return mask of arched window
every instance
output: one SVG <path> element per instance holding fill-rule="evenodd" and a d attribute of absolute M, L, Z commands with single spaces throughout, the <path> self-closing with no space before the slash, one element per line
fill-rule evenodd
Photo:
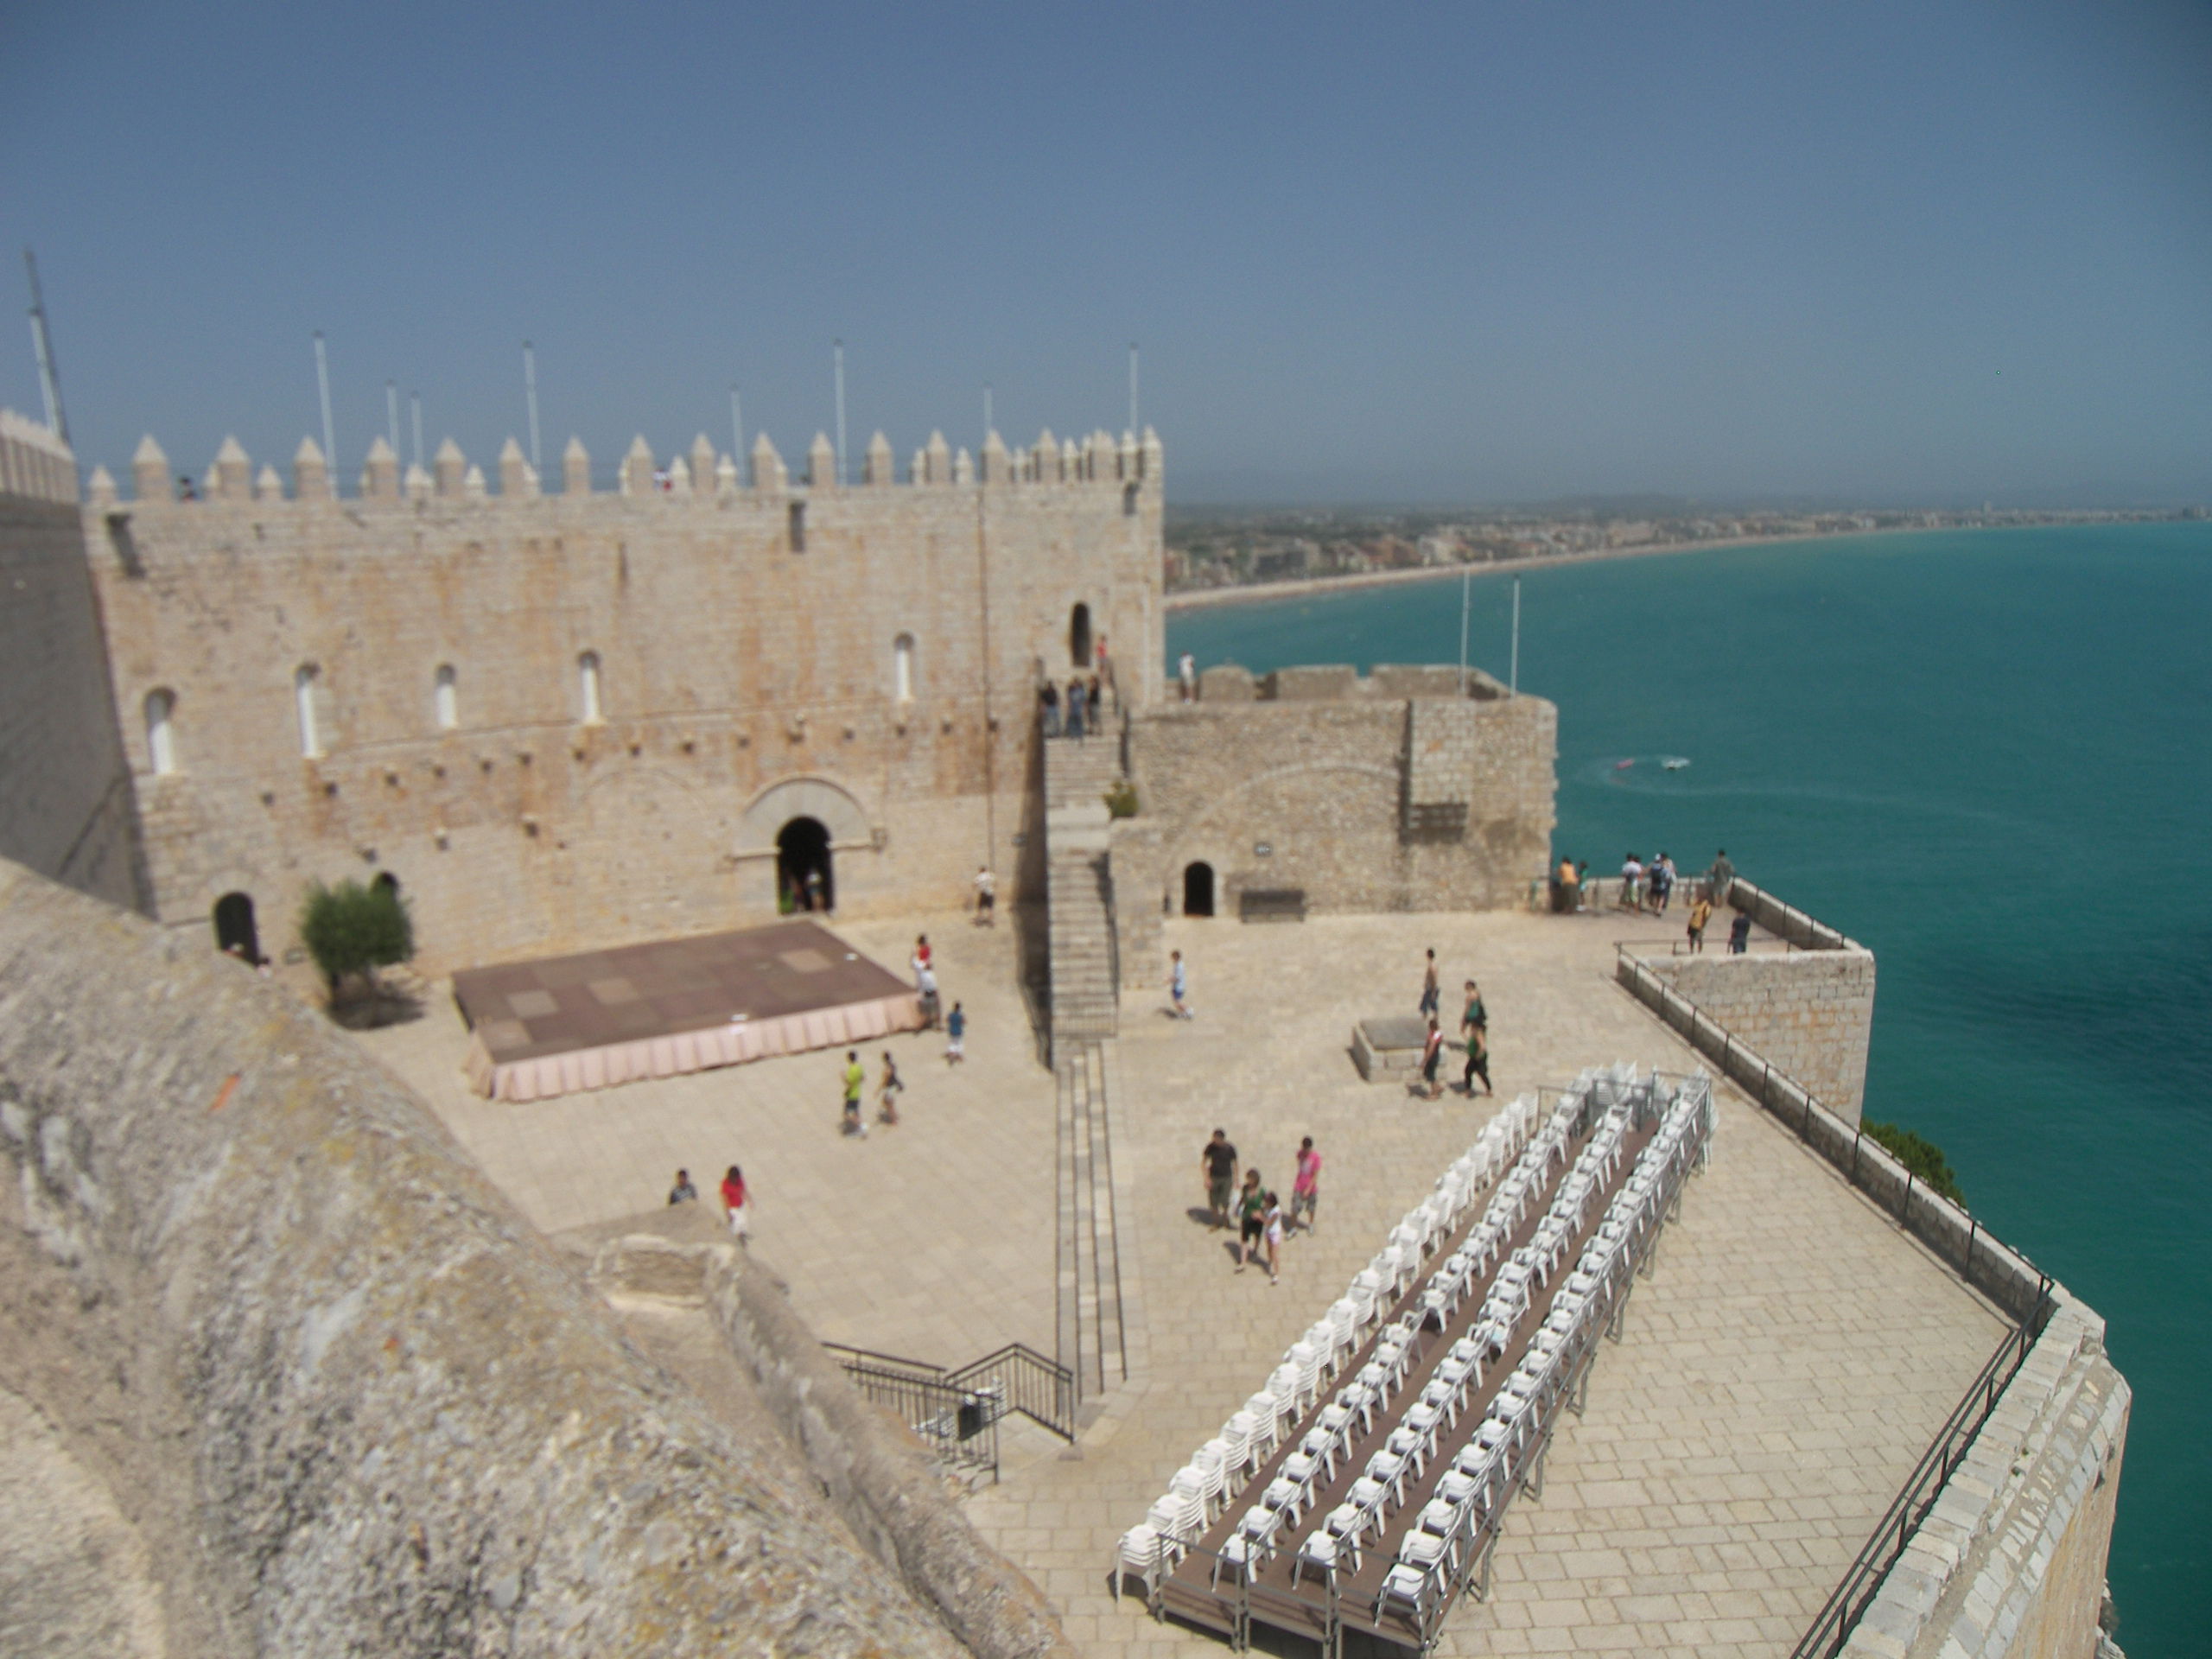
<path fill-rule="evenodd" d="M 595 652 L 587 651 L 580 655 L 578 661 L 579 682 L 579 700 L 582 721 L 587 724 L 600 723 L 603 718 L 601 683 L 601 658 Z"/>
<path fill-rule="evenodd" d="M 149 692 L 143 702 L 147 745 L 151 769 L 156 775 L 167 775 L 177 770 L 172 723 L 175 696 L 164 688 Z"/>
<path fill-rule="evenodd" d="M 914 665 L 915 639 L 910 632 L 901 632 L 895 640 L 893 647 L 894 684 L 896 699 L 901 702 L 912 701 L 914 696 Z"/>
<path fill-rule="evenodd" d="M 451 731 L 458 727 L 457 688 L 456 671 L 452 664 L 444 664 L 436 669 L 434 689 L 434 707 L 436 724 L 441 729 Z"/>
<path fill-rule="evenodd" d="M 295 676 L 296 708 L 301 749 L 303 758 L 319 758 L 322 753 L 319 734 L 316 707 L 319 671 L 314 664 L 300 666 Z"/>
<path fill-rule="evenodd" d="M 1069 631 L 1069 646 L 1071 662 L 1076 668 L 1087 670 L 1091 666 L 1092 647 L 1091 615 L 1087 603 L 1077 602 L 1071 610 Z"/>

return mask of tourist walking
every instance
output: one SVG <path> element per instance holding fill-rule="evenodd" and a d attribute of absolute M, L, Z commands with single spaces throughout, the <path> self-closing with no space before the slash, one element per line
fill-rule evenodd
<path fill-rule="evenodd" d="M 1224 1128 L 1217 1128 L 1201 1151 L 1202 1187 L 1205 1193 L 1211 1224 L 1217 1229 L 1228 1224 L 1238 1160 L 1237 1148 L 1227 1139 Z"/>
<path fill-rule="evenodd" d="M 1637 908 L 1641 906 L 1644 869 L 1637 856 L 1631 851 L 1625 855 L 1621 874 L 1621 885 L 1618 902 L 1620 908 Z"/>
<path fill-rule="evenodd" d="M 1053 683 L 1046 681 L 1039 690 L 1039 700 L 1044 734 L 1048 739 L 1061 735 L 1061 718 L 1058 693 Z"/>
<path fill-rule="evenodd" d="M 843 1127 L 846 1133 L 865 1138 L 868 1130 L 861 1108 L 866 1083 L 866 1072 L 855 1051 L 849 1051 L 846 1065 L 842 1074 Z"/>
<path fill-rule="evenodd" d="M 979 868 L 974 881 L 976 895 L 976 924 L 982 926 L 995 926 L 995 883 L 994 874 L 987 866 Z"/>
<path fill-rule="evenodd" d="M 1172 1014 L 1177 1018 L 1187 1020 L 1193 1017 L 1188 1001 L 1188 983 L 1187 972 L 1181 951 L 1178 950 L 1171 952 L 1171 982 Z"/>
<path fill-rule="evenodd" d="M 1303 1137 L 1296 1157 L 1290 1219 L 1295 1224 L 1302 1217 L 1306 1230 L 1310 1234 L 1315 1230 L 1318 1206 L 1318 1180 L 1322 1163 L 1321 1155 L 1315 1150 L 1313 1136 Z"/>
<path fill-rule="evenodd" d="M 1188 704 L 1195 699 L 1196 689 L 1196 674 L 1194 657 L 1188 652 L 1180 654 L 1178 664 L 1178 676 L 1180 701 Z"/>
<path fill-rule="evenodd" d="M 1236 1199 L 1236 1212 L 1239 1224 L 1238 1259 L 1236 1270 L 1241 1274 L 1262 1245 L 1265 1224 L 1266 1194 L 1261 1185 L 1261 1173 L 1255 1167 L 1247 1170 Z"/>
<path fill-rule="evenodd" d="M 1271 1287 L 1278 1283 L 1281 1252 L 1285 1233 L 1285 1220 L 1276 1193 L 1270 1190 L 1264 1196 L 1262 1224 L 1266 1257 Z"/>
<path fill-rule="evenodd" d="M 1704 931 L 1711 918 L 1713 907 L 1711 899 L 1700 893 L 1693 900 L 1688 916 L 1688 942 L 1690 953 L 1701 954 Z"/>
<path fill-rule="evenodd" d="M 1747 952 L 1751 918 L 1748 913 L 1738 912 L 1731 923 L 1728 948 L 1730 955 L 1742 955 Z"/>
<path fill-rule="evenodd" d="M 1434 950 L 1427 950 L 1422 992 L 1417 1014 L 1423 1016 L 1435 1015 L 1439 1011 L 1440 997 L 1439 975 Z"/>
<path fill-rule="evenodd" d="M 752 1228 L 749 1193 L 740 1166 L 732 1164 L 720 1184 L 720 1198 L 728 1230 L 741 1243 L 748 1243 Z"/>
<path fill-rule="evenodd" d="M 904 1084 L 898 1073 L 894 1058 L 888 1050 L 883 1053 L 883 1071 L 879 1082 L 879 1103 L 880 1121 L 888 1126 L 896 1126 L 899 1121 L 895 1097 L 903 1091 Z"/>
<path fill-rule="evenodd" d="M 1066 735 L 1080 741 L 1084 735 L 1086 692 L 1084 682 L 1079 676 L 1071 677 L 1068 684 L 1065 700 L 1066 717 Z"/>
<path fill-rule="evenodd" d="M 1727 903 L 1736 872 L 1724 849 L 1718 850 L 1715 859 L 1707 875 L 1707 894 L 1715 907 Z"/>
<path fill-rule="evenodd" d="M 675 1180 L 668 1195 L 667 1203 L 672 1206 L 682 1203 L 696 1201 L 698 1193 L 689 1175 L 687 1169 L 680 1168 L 676 1172 Z"/>
<path fill-rule="evenodd" d="M 1649 874 L 1649 907 L 1654 914 L 1663 914 L 1668 907 L 1675 877 L 1675 868 L 1669 855 L 1662 850 L 1654 861 Z"/>
<path fill-rule="evenodd" d="M 1485 1094 L 1494 1094 L 1487 1066 L 1487 1011 L 1476 982 L 1469 980 L 1465 986 L 1465 1001 L 1460 1027 L 1467 1054 L 1466 1068 L 1463 1076 L 1462 1090 L 1471 1099 L 1473 1096 L 1473 1080 L 1480 1076 Z"/>
<path fill-rule="evenodd" d="M 1439 1099 L 1443 1090 L 1439 1074 L 1444 1037 L 1435 1015 L 1428 1016 L 1427 1034 L 1421 1063 L 1421 1076 L 1424 1097 L 1430 1100 Z"/>
<path fill-rule="evenodd" d="M 1555 913 L 1572 913 L 1579 908 L 1580 892 L 1579 880 L 1573 860 L 1563 856 L 1552 879 L 1551 887 L 1552 911 Z"/>
<path fill-rule="evenodd" d="M 945 1023 L 948 1040 L 944 1057 L 948 1065 L 961 1064 L 964 1058 L 964 1035 L 968 1022 L 962 1005 L 957 1001 Z"/>

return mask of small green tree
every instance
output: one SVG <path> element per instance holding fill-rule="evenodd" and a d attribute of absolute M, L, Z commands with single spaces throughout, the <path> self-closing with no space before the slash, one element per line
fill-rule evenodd
<path fill-rule="evenodd" d="M 1964 1208 L 1966 1203 L 1955 1173 L 1941 1148 L 1918 1134 L 1895 1124 L 1866 1120 L 1862 1125 L 1866 1135 L 1891 1153 L 1918 1180 L 1938 1195 Z"/>
<path fill-rule="evenodd" d="M 410 960 L 413 951 L 411 919 L 404 899 L 391 884 L 366 886 L 350 878 L 334 887 L 317 882 L 309 890 L 298 922 L 301 939 L 328 984 L 333 1004 L 339 1001 L 345 979 L 359 975 L 373 990 L 376 969 Z"/>

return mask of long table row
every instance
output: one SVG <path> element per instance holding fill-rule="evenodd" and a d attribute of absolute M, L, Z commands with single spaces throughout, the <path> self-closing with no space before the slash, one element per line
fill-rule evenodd
<path fill-rule="evenodd" d="M 1585 1074 L 1545 1112 L 1525 1098 L 1508 1108 L 1401 1227 L 1348 1297 L 1356 1319 L 1368 1294 L 1374 1319 L 1342 1341 L 1343 1302 L 1300 1342 L 1268 1385 L 1178 1477 L 1143 1524 L 1124 1538 L 1115 1576 L 1141 1575 L 1152 1608 L 1245 1638 L 1255 1619 L 1320 1640 L 1358 1629 L 1427 1651 L 1457 1594 L 1486 1578 L 1490 1548 L 1511 1494 L 1540 1478 L 1543 1454 L 1558 1414 L 1578 1393 L 1600 1333 L 1613 1320 L 1689 1170 L 1703 1157 L 1713 1123 L 1709 1081 L 1641 1077 L 1626 1065 Z"/>

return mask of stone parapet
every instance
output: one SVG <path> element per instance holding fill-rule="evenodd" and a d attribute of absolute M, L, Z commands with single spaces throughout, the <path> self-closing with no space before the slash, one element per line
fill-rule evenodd
<path fill-rule="evenodd" d="M 0 494 L 52 503 L 76 504 L 79 498 L 76 461 L 71 448 L 51 429 L 9 410 L 0 408 Z"/>
<path fill-rule="evenodd" d="M 2102 1319 L 2062 1294 L 2060 1304 L 1852 1631 L 1841 1652 L 1850 1659 L 2035 1659 L 2098 1651 L 2100 1610 L 2132 1393 L 2104 1354 Z"/>

